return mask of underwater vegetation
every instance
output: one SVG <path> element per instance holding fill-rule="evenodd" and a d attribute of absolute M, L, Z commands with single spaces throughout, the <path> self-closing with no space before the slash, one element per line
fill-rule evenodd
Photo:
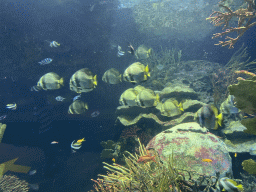
<path fill-rule="evenodd" d="M 245 69 L 250 70 L 256 62 L 254 61 L 256 60 L 250 61 L 250 57 L 248 57 L 248 54 L 247 47 L 241 46 L 232 56 L 228 62 L 225 66 L 215 71 L 212 75 L 211 81 L 212 85 L 214 102 L 217 106 L 218 105 L 223 101 L 225 100 L 229 93 L 229 91 L 227 88 L 228 86 L 237 82 L 237 78 L 238 76 L 235 72 L 239 70 Z"/>
<path fill-rule="evenodd" d="M 139 152 L 134 154 L 134 155 L 128 152 L 124 155 L 125 161 L 125 165 L 113 163 L 113 165 L 103 162 L 104 167 L 107 171 L 106 175 L 98 174 L 99 178 L 96 180 L 91 180 L 96 183 L 94 185 L 94 191 L 110 192 L 119 191 L 175 191 L 179 192 L 184 191 L 207 191 L 214 190 L 217 186 L 218 176 L 208 176 L 198 173 L 194 171 L 186 171 L 186 165 L 181 166 L 177 168 L 176 166 L 179 159 L 174 159 L 173 155 L 170 156 L 167 164 L 164 165 L 160 159 L 157 153 L 154 149 L 150 149 L 146 150 L 144 146 L 143 146 L 138 139 L 139 145 Z"/>

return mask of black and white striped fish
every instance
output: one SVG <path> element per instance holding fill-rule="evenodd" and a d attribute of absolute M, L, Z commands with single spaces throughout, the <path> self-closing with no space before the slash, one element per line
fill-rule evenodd
<path fill-rule="evenodd" d="M 57 47 L 61 45 L 57 42 L 55 41 L 51 41 L 53 42 L 50 42 L 50 47 Z"/>
<path fill-rule="evenodd" d="M 48 64 L 52 62 L 52 59 L 51 58 L 47 58 L 37 63 L 41 64 L 39 65 L 43 65 Z"/>

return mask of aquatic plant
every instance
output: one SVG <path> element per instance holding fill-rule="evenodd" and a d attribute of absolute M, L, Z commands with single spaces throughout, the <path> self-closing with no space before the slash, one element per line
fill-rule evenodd
<path fill-rule="evenodd" d="M 153 69 L 154 73 L 152 73 L 152 77 L 150 78 L 148 82 L 151 83 L 151 81 L 155 80 L 158 75 L 162 72 L 164 74 L 163 79 L 161 81 L 163 85 L 166 83 L 179 68 L 181 63 L 182 51 L 183 50 L 178 50 L 174 48 L 170 49 L 172 50 L 165 48 L 164 50 L 161 45 L 161 51 L 158 52 L 152 51 L 152 53 L 149 58 L 148 57 L 145 61 L 145 63 L 149 65 L 150 69 Z"/>
<path fill-rule="evenodd" d="M 25 192 L 29 191 L 29 183 L 28 183 L 24 180 L 20 180 L 17 176 L 11 175 L 5 175 L 1 178 L 0 179 L 0 190 L 3 190 L 5 192 Z"/>
<path fill-rule="evenodd" d="M 175 165 L 179 160 L 173 158 L 173 156 L 169 157 L 169 161 L 165 165 L 162 163 L 155 150 L 151 149 L 146 150 L 144 146 L 143 146 L 138 139 L 139 145 L 139 153 L 133 154 L 126 152 L 127 155 L 124 155 L 126 165 L 121 165 L 114 163 L 111 165 L 103 161 L 104 167 L 107 171 L 106 175 L 98 174 L 99 178 L 96 180 L 91 180 L 96 183 L 94 185 L 94 190 L 97 191 L 108 192 L 127 191 L 175 191 L 179 192 L 184 191 L 192 191 L 197 192 L 202 187 L 207 191 L 216 184 L 212 181 L 218 177 L 211 176 L 200 175 L 199 179 L 195 180 L 195 175 L 197 175 L 197 179 L 199 174 L 193 171 L 187 171 L 183 169 L 175 168 Z M 145 157 L 150 157 L 147 163 L 140 163 L 137 161 Z M 205 187 L 202 183 L 206 183 Z"/>
<path fill-rule="evenodd" d="M 240 8 L 234 11 L 230 10 L 232 9 L 226 5 L 221 4 L 227 0 L 221 0 L 219 3 L 219 7 L 223 8 L 226 12 L 219 11 L 215 11 L 205 20 L 211 20 L 211 24 L 212 23 L 216 26 L 220 26 L 224 25 L 222 30 L 227 29 L 223 32 L 214 34 L 213 35 L 212 39 L 224 36 L 225 35 L 235 32 L 238 34 L 236 38 L 234 38 L 227 36 L 226 37 L 227 40 L 223 41 L 219 41 L 219 43 L 214 45 L 221 45 L 222 47 L 229 46 L 229 49 L 234 48 L 234 44 L 238 41 L 239 38 L 241 38 L 247 30 L 255 25 L 256 25 L 256 22 L 253 20 L 256 16 L 255 4 L 255 0 L 245 0 L 243 1 L 247 4 L 247 8 Z M 234 18 L 238 18 L 238 20 L 237 27 L 232 27 L 231 28 L 230 23 Z"/>
<path fill-rule="evenodd" d="M 219 105 L 228 95 L 228 91 L 227 88 L 230 84 L 231 79 L 229 75 L 228 75 L 230 72 L 230 70 L 223 68 L 225 69 L 220 69 L 216 71 L 216 72 L 212 74 L 211 83 L 212 81 L 213 93 L 214 103 L 215 105 Z"/>
<path fill-rule="evenodd" d="M 217 105 L 224 101 L 228 95 L 229 93 L 227 88 L 228 86 L 237 82 L 237 78 L 238 76 L 236 72 L 237 71 L 244 69 L 250 69 L 256 62 L 256 60 L 250 61 L 249 61 L 251 57 L 248 56 L 247 47 L 245 47 L 245 49 L 243 44 L 232 56 L 226 65 L 222 68 L 213 73 L 212 76 L 211 80 L 213 89 L 213 96 L 215 104 Z"/>

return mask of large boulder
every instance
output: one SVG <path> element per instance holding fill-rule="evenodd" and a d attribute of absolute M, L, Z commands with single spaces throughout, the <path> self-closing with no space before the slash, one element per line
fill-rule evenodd
<path fill-rule="evenodd" d="M 189 170 L 195 171 L 200 174 L 204 174 L 208 176 L 214 176 L 218 171 L 223 178 L 227 174 L 232 174 L 232 167 L 231 158 L 229 154 L 227 149 L 226 144 L 213 134 L 209 132 L 206 128 L 201 128 L 199 124 L 192 122 L 177 125 L 158 134 L 149 142 L 146 149 L 153 148 L 159 153 L 160 158 L 165 165 L 169 159 L 173 154 L 173 159 L 175 159 L 177 163 L 181 163 L 184 169 Z M 206 162 L 208 160 L 211 162 Z"/>

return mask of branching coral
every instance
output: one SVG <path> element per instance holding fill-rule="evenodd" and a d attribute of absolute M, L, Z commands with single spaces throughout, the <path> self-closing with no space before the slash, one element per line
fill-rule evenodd
<path fill-rule="evenodd" d="M 213 34 L 213 38 L 217 38 L 229 34 L 233 32 L 237 32 L 237 34 L 238 34 L 236 38 L 232 38 L 228 36 L 226 36 L 227 41 L 219 41 L 218 45 L 225 46 L 229 46 L 229 48 L 234 48 L 234 45 L 238 40 L 247 30 L 255 25 L 256 25 L 256 22 L 252 22 L 255 17 L 256 17 L 255 4 L 255 0 L 244 0 L 247 4 L 247 8 L 245 9 L 241 8 L 234 11 L 231 10 L 231 8 L 221 3 L 225 2 L 227 0 L 221 0 L 219 6 L 223 8 L 226 12 L 216 11 L 215 11 L 205 20 L 211 20 L 212 23 L 216 26 L 220 26 L 224 25 L 223 30 L 226 29 L 224 32 Z M 238 18 L 238 20 L 237 27 L 230 27 L 229 25 L 231 21 L 234 18 Z"/>
<path fill-rule="evenodd" d="M 114 163 L 111 165 L 104 162 L 104 168 L 107 169 L 107 175 L 97 175 L 101 177 L 96 180 L 91 180 L 95 182 L 94 189 L 97 191 L 108 192 L 127 191 L 143 191 L 147 192 L 152 191 L 158 192 L 159 191 L 175 191 L 179 192 L 184 191 L 199 191 L 199 188 L 202 187 L 202 183 L 206 181 L 207 185 L 204 187 L 205 191 L 209 190 L 210 188 L 214 186 L 213 179 L 218 179 L 215 177 L 208 177 L 204 175 L 200 175 L 199 180 L 193 180 L 194 176 L 198 173 L 191 171 L 186 171 L 182 169 L 174 168 L 176 160 L 174 160 L 171 156 L 166 166 L 163 164 L 154 150 L 147 150 L 141 144 L 139 140 L 139 154 L 132 155 L 131 153 L 127 152 L 127 156 L 125 158 L 126 165 L 124 166 Z M 155 163 L 153 160 L 146 163 L 139 163 L 138 159 L 148 156 L 149 154 L 154 157 Z"/>

